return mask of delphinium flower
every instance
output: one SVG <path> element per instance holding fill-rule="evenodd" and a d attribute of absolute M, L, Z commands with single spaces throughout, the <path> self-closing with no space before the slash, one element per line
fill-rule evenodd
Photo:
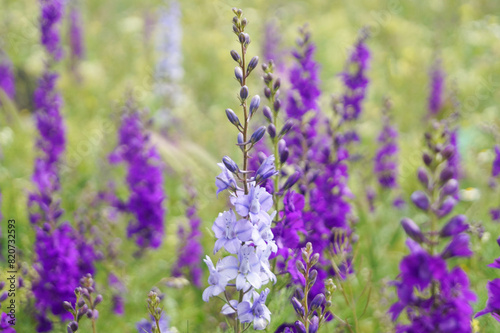
<path fill-rule="evenodd" d="M 5 310 L 9 313 L 3 312 L 1 312 L 0 323 L 0 332 L 5 333 L 16 333 L 15 326 L 16 322 L 15 313 L 14 315 L 10 314 L 9 309 Z M 5 286 L 5 282 L 1 280 L 0 285 L 0 307 L 2 307 L 2 303 L 7 300 L 9 296 L 9 292 L 6 290 L 2 292 Z M 10 306 L 12 305 L 4 305 L 4 307 Z"/>
<path fill-rule="evenodd" d="M 409 238 L 407 242 L 411 253 L 402 260 L 400 266 L 401 273 L 398 281 L 394 282 L 400 300 L 391 306 L 390 312 L 395 322 L 402 312 L 406 312 L 409 324 L 399 323 L 396 327 L 396 332 L 471 332 L 471 322 L 473 311 L 470 303 L 477 298 L 470 289 L 467 275 L 459 266 L 449 269 L 446 260 L 455 257 L 467 257 L 472 255 L 469 245 L 469 237 L 466 232 L 469 228 L 464 215 L 456 215 L 450 218 L 446 224 L 442 225 L 441 221 L 450 215 L 456 203 L 455 194 L 459 185 L 446 161 L 455 153 L 451 143 L 450 133 L 447 129 L 447 120 L 433 123 L 433 135 L 429 132 L 425 134 L 427 150 L 423 155 L 424 167 L 418 169 L 418 179 L 424 189 L 412 193 L 411 199 L 415 206 L 427 214 L 429 220 L 421 226 L 426 226 L 429 230 L 422 230 L 412 219 L 404 218 L 401 222 L 402 226 Z"/>
<path fill-rule="evenodd" d="M 61 59 L 63 55 L 62 47 L 60 41 L 61 39 L 59 30 L 64 11 L 64 0 L 40 0 L 41 12 L 40 22 L 41 26 L 41 43 L 52 57 L 57 61 Z"/>
<path fill-rule="evenodd" d="M 85 54 L 85 50 L 83 32 L 83 22 L 81 12 L 81 8 L 75 3 L 70 4 L 69 17 L 69 34 L 70 56 L 71 66 L 74 73 L 78 75 L 76 68 L 79 62 L 83 59 Z"/>
<path fill-rule="evenodd" d="M 281 33 L 277 25 L 276 20 L 269 20 L 265 25 L 265 31 L 264 42 L 262 47 L 263 59 L 264 63 L 267 63 L 271 61 L 276 65 L 276 70 L 279 75 L 284 69 L 284 53 L 281 47 Z"/>
<path fill-rule="evenodd" d="M 328 310 L 332 304 L 331 299 L 332 293 L 335 289 L 335 285 L 330 278 L 327 282 L 326 293 L 317 293 L 312 300 L 309 296 L 310 290 L 317 281 L 318 271 L 313 268 L 319 261 L 320 253 L 313 254 L 313 248 L 311 243 L 307 243 L 305 248 L 301 248 L 302 256 L 302 260 L 296 261 L 296 270 L 300 273 L 298 274 L 303 280 L 304 289 L 299 286 L 291 300 L 291 302 L 299 319 L 295 323 L 293 328 L 289 328 L 288 332 L 307 333 L 316 333 L 324 322 L 332 319 L 332 314 Z"/>
<path fill-rule="evenodd" d="M 93 333 L 97 333 L 96 326 L 96 321 L 99 316 L 99 311 L 95 308 L 104 300 L 101 294 L 94 295 L 95 291 L 95 284 L 91 274 L 88 274 L 80 279 L 80 285 L 74 291 L 76 298 L 74 305 L 68 301 L 63 301 L 63 308 L 73 316 L 73 320 L 67 325 L 67 333 L 78 332 L 80 320 L 85 316 L 91 320 Z"/>
<path fill-rule="evenodd" d="M 257 330 L 265 329 L 270 321 L 270 312 L 265 304 L 269 292 L 267 288 L 259 293 L 258 290 L 270 281 L 276 281 L 276 276 L 270 271 L 269 255 L 276 250 L 271 229 L 272 214 L 267 213 L 273 208 L 273 197 L 260 185 L 267 179 L 275 175 L 273 155 L 269 156 L 255 173 L 249 173 L 248 168 L 249 153 L 256 142 L 262 139 L 266 131 L 265 126 L 259 128 L 250 136 L 249 129 L 250 120 L 257 112 L 260 105 L 260 98 L 257 94 L 248 103 L 249 91 L 245 81 L 258 64 L 258 56 L 247 62 L 247 50 L 251 41 L 249 36 L 245 31 L 248 21 L 242 15 L 242 10 L 234 8 L 233 31 L 238 38 L 242 52 L 231 51 L 232 58 L 236 61 L 235 76 L 240 85 L 239 99 L 243 112 L 243 124 L 231 109 L 225 110 L 229 121 L 239 130 L 237 143 L 243 154 L 243 165 L 242 169 L 226 155 L 220 165 L 222 172 L 216 179 L 217 192 L 229 190 L 232 209 L 219 214 L 212 228 L 217 239 L 214 249 L 214 253 L 223 248 L 230 254 L 214 264 L 209 256 L 204 260 L 208 267 L 210 274 L 208 281 L 210 286 L 203 291 L 203 300 L 208 301 L 210 297 L 223 293 L 226 302 L 221 313 L 234 316 L 235 332 L 240 333 L 252 326 Z M 232 299 L 235 293 L 236 299 Z"/>
<path fill-rule="evenodd" d="M 165 211 L 163 204 L 165 197 L 161 161 L 156 148 L 152 146 L 140 115 L 142 114 L 130 105 L 125 108 L 119 133 L 118 146 L 110 156 L 110 163 L 115 164 L 123 161 L 127 166 L 127 175 L 126 179 L 130 192 L 129 199 L 119 205 L 122 210 L 133 215 L 134 219 L 130 221 L 127 230 L 127 236 L 134 239 L 141 250 L 148 248 L 157 248 L 161 245 L 164 233 L 164 219 Z"/>
<path fill-rule="evenodd" d="M 14 76 L 12 62 L 8 59 L 7 55 L 0 50 L 0 107 L 2 104 L 1 99 L 5 96 L 12 100 L 14 99 L 15 95 L 15 78 Z"/>
<path fill-rule="evenodd" d="M 169 319 L 163 311 L 163 309 L 161 306 L 161 302 L 164 296 L 156 291 L 152 290 L 148 295 L 147 303 L 147 307 L 151 320 L 143 319 L 136 324 L 137 332 L 140 333 L 168 333 L 172 332 L 169 328 Z"/>
<path fill-rule="evenodd" d="M 482 316 L 486 314 L 490 314 L 500 323 L 500 278 L 498 278 L 488 282 L 487 286 L 488 292 L 488 298 L 486 306 L 483 310 L 479 311 L 475 316 L 475 318 Z M 487 266 L 496 269 L 500 269 L 500 258 L 497 258 L 493 263 Z M 497 243 L 500 247 L 500 238 L 498 238 Z"/>
<path fill-rule="evenodd" d="M 398 166 L 397 161 L 399 149 L 398 142 L 398 132 L 396 127 L 391 122 L 391 118 L 389 113 L 391 106 L 390 101 L 386 99 L 384 107 L 382 119 L 383 127 L 377 139 L 379 146 L 374 157 L 374 174 L 376 175 L 380 188 L 385 189 L 394 190 L 398 188 L 397 178 L 398 174 Z M 399 195 L 394 201 L 394 205 L 397 209 L 402 206 L 398 203 L 402 200 Z"/>
<path fill-rule="evenodd" d="M 492 168 L 491 177 L 494 179 L 500 177 L 500 146 L 495 146 L 494 150 L 495 156 L 492 166 Z M 500 221 L 500 206 L 496 207 L 498 208 L 492 208 L 490 211 L 491 217 L 493 221 L 498 222 Z M 494 181 L 491 182 L 494 183 Z"/>
<path fill-rule="evenodd" d="M 112 305 L 112 309 L 113 313 L 120 316 L 124 314 L 124 299 L 123 295 L 126 294 L 126 288 L 120 280 L 114 273 L 110 273 L 108 277 L 108 284 L 111 288 L 112 292 L 112 300 L 111 298 Z"/>
<path fill-rule="evenodd" d="M 196 201 L 196 190 L 190 185 L 188 185 L 189 198 L 187 201 L 187 205 L 186 216 L 189 222 L 189 233 L 180 225 L 178 235 L 180 241 L 183 245 L 179 250 L 177 260 L 172 269 L 172 275 L 175 277 L 183 276 L 185 272 L 188 278 L 195 286 L 200 287 L 202 286 L 201 279 L 202 272 L 201 265 L 203 249 L 200 243 L 201 234 L 200 230 L 201 220 L 197 214 Z"/>
<path fill-rule="evenodd" d="M 444 82 L 445 74 L 442 68 L 442 62 L 440 58 L 436 58 L 436 59 L 431 68 L 430 73 L 430 92 L 428 102 L 428 109 L 431 116 L 435 116 L 442 110 L 443 104 L 443 99 L 445 80 Z"/>
<path fill-rule="evenodd" d="M 319 88 L 319 66 L 314 59 L 314 55 L 316 47 L 311 41 L 311 36 L 306 26 L 299 30 L 301 36 L 297 41 L 297 48 L 292 53 L 296 61 L 289 74 L 290 86 L 287 97 L 286 110 L 286 118 L 294 122 L 295 130 L 290 132 L 286 137 L 286 140 L 289 151 L 288 163 L 293 165 L 303 173 L 303 178 L 307 178 L 304 173 L 309 167 L 309 161 L 314 160 L 315 146 L 314 144 L 316 140 L 319 108 L 318 101 L 321 92 Z"/>
<path fill-rule="evenodd" d="M 163 5 L 160 9 L 158 15 L 156 42 L 156 47 L 158 59 L 156 65 L 154 76 L 155 83 L 154 88 L 155 94 L 160 97 L 163 102 L 163 107 L 156 115 L 156 121 L 160 126 L 165 127 L 172 116 L 171 110 L 177 106 L 182 96 L 182 92 L 179 85 L 180 81 L 183 77 L 184 71 L 182 64 L 183 57 L 182 52 L 182 40 L 183 36 L 181 20 L 182 15 L 180 3 L 175 0 L 165 0 Z"/>

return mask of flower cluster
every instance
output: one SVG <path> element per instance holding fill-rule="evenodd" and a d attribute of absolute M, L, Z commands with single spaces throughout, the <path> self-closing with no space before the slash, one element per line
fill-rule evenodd
<path fill-rule="evenodd" d="M 381 132 L 378 137 L 378 141 L 380 145 L 375 154 L 374 161 L 374 172 L 380 185 L 384 188 L 393 188 L 397 187 L 397 154 L 399 150 L 397 142 L 398 132 L 396 128 L 391 125 L 390 117 L 388 113 L 390 106 L 388 102 L 386 102 L 386 106 L 383 111 L 383 127 Z"/>
<path fill-rule="evenodd" d="M 128 166 L 126 178 L 130 192 L 129 199 L 124 203 L 118 205 L 121 209 L 134 215 L 135 219 L 129 223 L 127 230 L 128 238 L 134 237 L 138 246 L 142 249 L 149 247 L 158 248 L 162 242 L 164 231 L 164 220 L 165 210 L 162 203 L 165 199 L 161 160 L 155 147 L 151 145 L 149 138 L 145 131 L 140 113 L 132 108 L 126 110 L 122 118 L 122 122 L 119 132 L 119 141 L 118 146 L 109 157 L 112 164 L 123 162 Z"/>
<path fill-rule="evenodd" d="M 201 281 L 202 271 L 200 266 L 202 258 L 203 249 L 200 243 L 201 234 L 200 230 L 201 221 L 197 214 L 196 201 L 196 193 L 194 188 L 189 187 L 190 197 L 188 201 L 188 206 L 186 212 L 186 216 L 189 222 L 190 228 L 189 234 L 188 235 L 183 227 L 179 227 L 178 235 L 180 242 L 185 245 L 180 250 L 175 264 L 172 270 L 172 275 L 175 277 L 183 276 L 183 270 L 187 271 L 189 279 L 196 287 L 201 287 Z"/>
<path fill-rule="evenodd" d="M 69 38 L 71 54 L 71 58 L 73 62 L 83 59 L 85 53 L 83 35 L 83 30 L 81 12 L 79 8 L 75 5 L 73 5 L 70 10 L 69 15 L 70 26 L 69 27 Z"/>
<path fill-rule="evenodd" d="M 136 324 L 136 326 L 138 333 L 167 333 L 171 332 L 169 328 L 169 318 L 163 312 L 161 305 L 164 295 L 159 293 L 156 289 L 149 292 L 147 302 L 147 307 L 149 314 L 151 318 L 151 321 L 143 319 Z"/>
<path fill-rule="evenodd" d="M 74 306 L 70 302 L 66 301 L 63 302 L 63 308 L 73 316 L 73 320 L 67 325 L 67 333 L 77 332 L 79 328 L 79 322 L 85 315 L 91 320 L 94 333 L 96 332 L 96 325 L 95 323 L 99 315 L 99 311 L 95 308 L 103 301 L 102 295 L 98 294 L 93 299 L 93 294 L 95 291 L 95 284 L 91 274 L 88 274 L 80 279 L 80 286 L 75 289 L 74 292 L 76 299 Z"/>
<path fill-rule="evenodd" d="M 13 67 L 11 62 L 5 54 L 0 50 L 0 106 L 2 105 L 1 100 L 4 93 L 9 99 L 13 100 L 15 95 L 15 80 L 13 71 Z"/>
<path fill-rule="evenodd" d="M 484 309 L 476 314 L 475 317 L 478 317 L 489 313 L 498 321 L 500 322 L 500 280 L 499 278 L 489 281 L 487 286 L 488 292 L 488 300 L 485 309 Z M 496 269 L 500 269 L 500 258 L 497 258 L 493 263 L 487 266 Z M 497 243 L 500 247 L 500 238 L 498 238 Z"/>
<path fill-rule="evenodd" d="M 227 119 L 238 129 L 238 144 L 243 154 L 243 169 L 239 167 L 234 161 L 227 156 L 218 164 L 222 171 L 216 178 L 217 194 L 228 189 L 232 208 L 218 215 L 212 228 L 217 240 L 214 247 L 214 254 L 223 248 L 232 255 L 220 259 L 215 266 L 209 256 L 204 260 L 208 267 L 210 274 L 208 281 L 210 286 L 203 291 L 203 300 L 208 301 L 210 297 L 224 293 L 226 303 L 223 307 L 221 313 L 227 315 L 235 315 L 235 332 L 242 332 L 241 323 L 245 326 L 244 331 L 252 325 L 255 330 L 265 329 L 270 322 L 270 312 L 265 303 L 269 292 L 267 288 L 259 293 L 257 290 L 270 281 L 276 281 L 276 276 L 270 271 L 269 257 L 271 253 L 276 251 L 271 225 L 274 213 L 269 216 L 269 212 L 273 207 L 273 197 L 261 185 L 268 179 L 276 174 L 273 154 L 266 158 L 256 172 L 252 176 L 248 170 L 249 153 L 256 143 L 262 139 L 266 131 L 265 126 L 259 128 L 249 136 L 248 130 L 250 121 L 257 112 L 260 105 L 260 96 L 254 96 L 248 105 L 249 90 L 246 84 L 246 79 L 257 66 L 259 57 L 253 57 L 247 64 L 246 53 L 251 40 L 245 29 L 248 23 L 247 19 L 242 17 L 242 10 L 234 8 L 233 31 L 238 38 L 241 48 L 241 54 L 233 50 L 230 55 L 238 65 L 235 69 L 235 77 L 240 84 L 239 101 L 243 110 L 243 124 L 231 108 L 226 110 Z M 233 287 L 239 295 L 236 299 L 232 299 L 227 287 Z"/>
<path fill-rule="evenodd" d="M 41 23 L 41 42 L 49 54 L 57 61 L 61 59 L 63 55 L 63 51 L 60 42 L 61 38 L 59 28 L 64 12 L 64 0 L 40 0 L 41 10 L 40 25 Z"/>
<path fill-rule="evenodd" d="M 440 58 L 436 58 L 436 60 L 432 66 L 430 72 L 430 92 L 428 102 L 428 108 L 431 116 L 435 116 L 441 111 L 443 104 L 444 80 L 445 75 L 442 67 L 442 63 Z"/>
<path fill-rule="evenodd" d="M 410 325 L 397 324 L 396 332 L 471 332 L 470 324 L 473 311 L 470 302 L 477 298 L 469 289 L 469 283 L 466 273 L 459 267 L 448 269 L 446 260 L 453 257 L 467 257 L 472 255 L 469 245 L 469 237 L 466 232 L 469 228 L 464 215 L 453 216 L 438 230 L 441 221 L 451 213 L 456 203 L 455 195 L 458 189 L 458 182 L 453 177 L 452 169 L 447 162 L 453 155 L 455 150 L 451 142 L 450 132 L 447 128 L 447 122 L 434 123 L 434 136 L 427 132 L 425 136 L 428 151 L 423 154 L 424 167 L 418 169 L 418 179 L 424 190 L 413 192 L 411 199 L 415 206 L 428 214 L 430 231 L 425 232 L 409 218 L 405 218 L 400 222 L 409 239 L 407 243 L 411 253 L 402 260 L 400 266 L 401 273 L 400 280 L 395 282 L 399 299 L 390 309 L 394 322 L 405 309 Z"/>
<path fill-rule="evenodd" d="M 495 157 L 492 166 L 491 176 L 492 178 L 496 178 L 500 177 L 500 146 L 495 146 L 494 150 L 495 154 Z M 499 207 L 490 209 L 490 212 L 492 220 L 496 222 L 500 222 L 500 205 Z"/>

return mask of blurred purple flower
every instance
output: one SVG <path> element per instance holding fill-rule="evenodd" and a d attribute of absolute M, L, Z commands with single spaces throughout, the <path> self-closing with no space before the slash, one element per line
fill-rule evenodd
<path fill-rule="evenodd" d="M 64 0 L 40 0 L 41 12 L 40 20 L 41 30 L 41 42 L 47 52 L 53 56 L 54 60 L 59 61 L 63 55 L 63 51 L 60 42 L 61 41 L 59 27 L 63 16 L 64 8 Z"/>
<path fill-rule="evenodd" d="M 69 16 L 70 25 L 70 29 L 69 34 L 70 38 L 69 42 L 70 42 L 71 55 L 73 59 L 77 59 L 79 60 L 83 59 L 85 51 L 84 49 L 83 30 L 83 24 L 80 9 L 75 6 L 72 6 Z"/>
<path fill-rule="evenodd" d="M 0 49 L 0 90 L 2 90 L 9 99 L 13 100 L 15 96 L 15 80 L 12 63 L 8 57 Z M 0 104 L 1 106 L 1 99 Z"/>
<path fill-rule="evenodd" d="M 440 58 L 437 58 L 431 68 L 430 75 L 430 91 L 428 103 L 428 108 L 432 116 L 438 114 L 441 109 L 443 104 L 444 82 L 444 78 L 445 74 L 442 68 L 442 62 Z"/>
<path fill-rule="evenodd" d="M 493 177 L 498 177 L 500 174 L 500 146 L 495 146 L 494 151 L 495 149 L 495 157 L 492 166 L 492 171 L 491 173 Z"/>
<path fill-rule="evenodd" d="M 490 313 L 496 320 L 500 322 L 500 279 L 495 279 L 488 282 L 488 299 L 486 307 L 475 315 L 476 318 L 483 315 Z"/>
<path fill-rule="evenodd" d="M 398 133 L 395 127 L 391 126 L 389 117 L 385 114 L 383 118 L 384 126 L 378 138 L 380 145 L 375 154 L 374 161 L 374 171 L 380 185 L 385 188 L 397 188 L 397 155 L 399 150 L 397 142 Z"/>

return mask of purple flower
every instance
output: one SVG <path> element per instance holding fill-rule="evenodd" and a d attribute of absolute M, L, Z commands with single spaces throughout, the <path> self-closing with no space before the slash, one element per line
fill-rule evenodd
<path fill-rule="evenodd" d="M 75 6 L 73 6 L 70 11 L 69 17 L 70 23 L 70 29 L 69 33 L 70 37 L 70 44 L 71 54 L 74 59 L 83 59 L 84 55 L 83 27 L 82 24 L 81 11 Z"/>
<path fill-rule="evenodd" d="M 200 243 L 201 233 L 199 229 L 201 224 L 201 219 L 197 216 L 197 212 L 193 196 L 192 201 L 193 203 L 189 206 L 186 212 L 186 215 L 189 221 L 190 227 L 190 232 L 187 236 L 184 228 L 180 227 L 178 235 L 181 242 L 184 246 L 180 249 L 176 263 L 172 269 L 172 276 L 182 276 L 182 270 L 185 269 L 188 271 L 190 281 L 197 287 L 201 287 L 201 277 L 202 273 L 200 265 L 203 249 Z"/>
<path fill-rule="evenodd" d="M 365 43 L 368 36 L 366 32 L 362 31 L 359 38 L 349 56 L 346 68 L 340 75 L 343 81 L 346 90 L 342 97 L 342 103 L 343 107 L 342 114 L 342 118 L 347 121 L 350 121 L 358 119 L 362 111 L 362 103 L 365 97 L 369 80 L 365 73 L 368 69 L 370 60 L 370 52 Z"/>
<path fill-rule="evenodd" d="M 60 42 L 60 34 L 59 27 L 64 11 L 64 2 L 61 0 L 40 0 L 41 10 L 40 24 L 41 26 L 41 43 L 49 54 L 51 54 L 56 61 L 60 60 L 64 54 Z"/>
<path fill-rule="evenodd" d="M 491 173 L 493 177 L 496 177 L 500 175 L 500 146 L 495 146 L 494 151 L 495 149 L 495 158 L 492 165 L 492 171 Z"/>
<path fill-rule="evenodd" d="M 496 320 L 500 322 L 500 279 L 495 279 L 488 282 L 488 300 L 486 306 L 483 310 L 478 312 L 475 316 L 476 318 L 483 315 L 490 313 Z"/>
<path fill-rule="evenodd" d="M 169 317 L 162 313 L 162 314 L 159 321 L 159 326 L 157 329 L 156 325 L 156 323 L 152 315 L 150 320 L 143 319 L 140 321 L 136 323 L 137 333 L 152 333 L 153 331 L 153 327 L 155 327 L 156 328 L 155 332 L 157 332 L 168 333 L 172 331 L 169 328 L 169 321 L 170 323 Z"/>
<path fill-rule="evenodd" d="M 13 100 L 15 96 L 15 81 L 12 63 L 11 62 L 4 53 L 0 49 L 0 90 L 3 90 L 3 92 L 9 99 Z M 1 99 L 0 104 L 1 106 Z"/>
<path fill-rule="evenodd" d="M 219 214 L 218 218 L 216 219 L 212 228 L 215 235 L 218 239 L 215 244 L 214 249 L 214 254 L 220 250 L 223 246 L 229 253 L 237 254 L 243 242 L 250 240 L 252 236 L 253 227 L 251 222 L 244 219 L 237 221 L 234 212 L 231 210 Z"/>
<path fill-rule="evenodd" d="M 227 189 L 232 189 L 236 188 L 236 182 L 234 176 L 226 167 L 223 163 L 218 163 L 217 165 L 221 168 L 222 172 L 216 177 L 216 181 L 215 182 L 217 189 L 216 195 L 218 196 L 219 193 Z"/>
<path fill-rule="evenodd" d="M 490 214 L 493 221 L 498 222 L 500 221 L 500 207 L 499 209 L 495 209 L 495 208 L 490 210 Z"/>
<path fill-rule="evenodd" d="M 267 288 L 259 294 L 255 291 L 252 291 L 253 297 L 253 304 L 249 301 L 244 301 L 238 304 L 238 317 L 242 323 L 246 323 L 253 322 L 253 330 L 261 330 L 265 329 L 270 322 L 271 318 L 270 317 L 271 313 L 265 304 L 267 297 L 269 293 L 269 289 Z"/>
<path fill-rule="evenodd" d="M 267 213 L 272 207 L 273 202 L 272 197 L 265 189 L 259 186 L 250 185 L 249 194 L 238 193 L 240 194 L 236 197 L 231 197 L 231 202 L 235 207 L 236 212 L 240 215 L 244 217 L 248 216 L 250 221 L 254 223 L 254 224 L 260 220 L 263 221 L 267 221 L 270 223 L 271 220 L 269 214 Z"/>
<path fill-rule="evenodd" d="M 448 168 L 451 168 L 452 174 L 452 179 L 458 180 L 460 178 L 461 174 L 460 158 L 460 154 L 458 146 L 458 130 L 454 130 L 449 133 L 450 137 L 450 144 L 453 150 L 453 152 L 447 163 Z"/>
<path fill-rule="evenodd" d="M 208 302 L 209 298 L 213 296 L 217 296 L 224 291 L 227 285 L 229 280 L 233 279 L 237 276 L 238 272 L 238 262 L 237 258 L 230 256 L 224 258 L 217 263 L 217 267 L 214 266 L 212 261 L 209 256 L 206 256 L 206 259 L 202 260 L 206 263 L 210 274 L 208 280 L 209 286 L 204 291 L 202 297 L 205 302 Z"/>
<path fill-rule="evenodd" d="M 438 114 L 442 107 L 443 102 L 444 80 L 445 75 L 442 67 L 441 59 L 437 58 L 432 67 L 430 73 L 430 81 L 431 79 L 430 87 L 430 91 L 428 103 L 428 108 L 432 116 Z"/>
<path fill-rule="evenodd" d="M 119 141 L 118 146 L 110 156 L 111 163 L 125 162 L 128 168 L 126 180 L 130 191 L 130 195 L 124 209 L 134 215 L 135 220 L 129 222 L 127 232 L 128 238 L 135 237 L 137 245 L 141 248 L 158 248 L 162 242 L 164 231 L 164 217 L 165 211 L 163 204 L 165 197 L 161 161 L 156 149 L 150 142 L 149 137 L 145 132 L 139 112 L 133 111 L 123 115 L 121 127 L 119 131 Z"/>
<path fill-rule="evenodd" d="M 2 312 L 0 320 L 0 332 L 5 333 L 16 333 L 16 331 L 14 327 L 11 327 L 15 325 L 12 325 L 8 322 L 14 319 L 11 318 L 5 313 Z M 15 318 L 14 321 L 15 323 Z"/>
<path fill-rule="evenodd" d="M 278 71 L 283 70 L 283 53 L 280 49 L 281 41 L 281 34 L 279 30 L 275 20 L 265 23 L 265 30 L 264 43 L 262 47 L 262 51 L 264 63 L 266 63 L 272 60 L 278 67 Z"/>
<path fill-rule="evenodd" d="M 374 171 L 380 185 L 385 188 L 397 188 L 397 158 L 398 148 L 397 141 L 398 133 L 396 129 L 389 124 L 389 119 L 386 115 L 384 118 L 385 124 L 378 138 L 380 146 L 375 154 L 374 161 Z"/>

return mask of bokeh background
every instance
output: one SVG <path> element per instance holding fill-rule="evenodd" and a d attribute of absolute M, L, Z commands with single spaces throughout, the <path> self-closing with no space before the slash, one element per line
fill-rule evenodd
<path fill-rule="evenodd" d="M 376 136 L 381 128 L 381 109 L 384 97 L 389 96 L 393 104 L 393 118 L 400 131 L 400 183 L 404 200 L 417 188 L 416 169 L 420 165 L 429 90 L 429 69 L 438 56 L 445 68 L 447 92 L 454 93 L 461 106 L 459 144 L 465 175 L 461 183 L 462 199 L 456 210 L 485 228 L 481 237 L 471 237 L 475 256 L 459 263 L 470 275 L 472 289 L 479 295 L 474 310 L 482 310 L 486 301 L 486 281 L 499 273 L 487 267 L 500 253 L 495 241 L 500 232 L 499 226 L 491 221 L 488 209 L 500 203 L 500 193 L 488 187 L 494 144 L 498 144 L 500 81 L 500 3 L 496 1 L 394 1 L 264 0 L 244 1 L 180 0 L 181 49 L 177 50 L 181 66 L 174 90 L 167 96 L 155 92 L 155 67 L 161 57 L 157 40 L 171 29 L 158 20 L 160 11 L 170 2 L 147 0 L 83 0 L 78 2 L 83 14 L 85 56 L 75 71 L 68 56 L 56 68 L 61 74 L 59 88 L 64 99 L 63 113 L 67 129 L 68 144 L 64 159 L 67 172 L 63 172 L 61 194 L 64 219 L 72 222 L 79 209 L 84 211 L 95 194 L 105 188 L 110 180 L 115 181 L 122 196 L 126 196 L 123 167 L 109 166 L 108 155 L 116 145 L 121 107 L 130 96 L 153 120 L 152 137 L 165 163 L 166 215 L 166 239 L 160 250 L 147 252 L 142 258 L 134 258 L 135 244 L 125 237 L 125 222 L 114 231 L 123 238 L 120 256 L 122 263 L 117 272 L 127 286 L 125 316 L 112 315 L 105 280 L 109 267 L 99 262 L 96 279 L 104 300 L 98 324 L 98 332 L 135 332 L 135 322 L 146 317 L 145 297 L 152 286 L 158 286 L 165 294 L 164 308 L 179 332 L 216 332 L 223 317 L 218 314 L 221 304 L 214 298 L 207 304 L 201 300 L 201 290 L 190 285 L 174 289 L 166 284 L 180 244 L 176 235 L 178 227 L 188 222 L 184 216 L 187 179 L 197 189 L 205 253 L 211 255 L 213 243 L 211 228 L 214 219 L 225 207 L 225 196 L 216 198 L 214 180 L 218 172 L 216 164 L 223 155 L 240 158 L 234 143 L 236 134 L 225 118 L 224 108 L 237 108 L 237 86 L 233 78 L 233 63 L 228 52 L 237 46 L 231 27 L 232 7 L 242 8 L 250 23 L 247 29 L 252 38 L 249 55 L 261 55 L 266 41 L 266 25 L 272 22 L 277 28 L 286 68 L 293 61 L 288 52 L 294 47 L 298 28 L 307 22 L 317 48 L 316 59 L 321 65 L 322 111 L 330 114 L 330 95 L 341 92 L 340 72 L 361 27 L 369 26 L 371 34 L 368 44 L 373 56 L 369 73 L 370 83 L 359 128 L 363 150 L 374 152 Z M 11 59 L 15 68 L 17 95 L 13 105 L 3 107 L 0 116 L 2 227 L 4 234 L 7 219 L 16 218 L 20 260 L 30 269 L 33 252 L 34 232 L 28 220 L 27 193 L 34 188 L 31 179 L 35 150 L 36 129 L 34 125 L 32 95 L 44 67 L 44 52 L 40 44 L 38 27 L 39 7 L 37 1 L 17 0 L 0 0 L 0 46 Z M 390 332 L 389 320 L 385 313 L 395 299 L 394 290 L 386 284 L 397 276 L 399 261 L 407 252 L 399 222 L 404 215 L 421 222 L 424 218 L 411 204 L 401 211 L 394 210 L 384 194 L 371 215 L 363 204 L 355 205 L 359 221 L 356 231 L 359 236 L 356 264 L 359 273 L 352 282 L 354 293 L 359 293 L 367 283 L 372 286 L 371 300 L 360 322 L 361 332 Z M 284 281 L 279 281 L 268 299 L 272 317 L 269 333 L 282 322 L 295 320 Z M 17 332 L 34 332 L 34 322 L 29 313 L 29 304 L 25 303 L 18 310 Z M 480 332 L 496 332 L 500 326 L 488 315 L 475 322 Z M 248 83 L 251 93 L 261 92 L 264 86 L 258 74 Z M 360 181 L 354 172 L 350 182 L 354 195 L 364 196 Z M 333 308 L 346 318 L 350 315 L 340 296 Z M 66 18 L 62 27 L 64 41 L 68 38 L 68 22 Z M 21 303 L 27 296 L 21 291 L 18 299 Z M 106 222 L 94 219 L 95 226 Z M 360 302 L 359 311 L 363 313 L 364 303 Z M 334 321 L 325 330 L 333 330 Z M 57 332 L 66 330 L 62 323 Z"/>

